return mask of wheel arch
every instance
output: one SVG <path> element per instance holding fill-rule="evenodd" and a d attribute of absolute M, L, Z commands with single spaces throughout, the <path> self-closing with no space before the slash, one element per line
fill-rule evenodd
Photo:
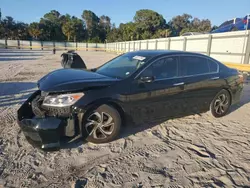
<path fill-rule="evenodd" d="M 87 105 L 86 109 L 86 113 L 85 114 L 84 117 L 86 117 L 85 115 L 86 115 L 91 111 L 103 105 L 108 105 L 116 109 L 120 115 L 122 123 L 122 125 L 124 125 L 126 120 L 125 110 L 121 107 L 123 106 L 118 103 L 120 102 L 110 98 L 102 98 L 104 99 L 100 99 L 91 103 Z"/>
<path fill-rule="evenodd" d="M 230 97 L 230 106 L 232 103 L 233 99 L 232 95 L 233 97 L 232 92 L 230 89 L 231 88 L 228 88 L 224 87 L 223 89 L 222 87 L 222 91 L 224 89 L 225 90 L 229 93 Z"/>

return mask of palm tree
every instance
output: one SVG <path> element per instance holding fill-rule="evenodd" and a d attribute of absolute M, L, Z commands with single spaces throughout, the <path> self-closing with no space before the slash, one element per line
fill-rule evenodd
<path fill-rule="evenodd" d="M 38 38 L 41 33 L 41 31 L 39 27 L 39 23 L 35 22 L 31 23 L 28 29 L 29 33 L 33 38 L 38 39 Z"/>

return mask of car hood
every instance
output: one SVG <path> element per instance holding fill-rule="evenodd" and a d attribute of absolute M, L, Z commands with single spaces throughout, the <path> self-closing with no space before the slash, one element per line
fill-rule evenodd
<path fill-rule="evenodd" d="M 41 91 L 48 92 L 61 92 L 78 91 L 88 89 L 86 88 L 101 87 L 108 86 L 120 80 L 118 79 L 112 78 L 93 72 L 85 70 L 71 69 L 59 69 L 48 74 L 42 78 L 38 81 L 38 87 Z"/>

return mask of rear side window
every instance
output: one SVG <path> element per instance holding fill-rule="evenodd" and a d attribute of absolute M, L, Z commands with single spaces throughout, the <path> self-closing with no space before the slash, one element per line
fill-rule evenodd
<path fill-rule="evenodd" d="M 200 57 L 196 56 L 180 56 L 180 63 L 178 68 L 179 70 L 179 76 L 189 76 L 205 74 L 210 72 L 208 63 L 207 58 Z"/>
<path fill-rule="evenodd" d="M 209 67 L 210 72 L 217 72 L 218 70 L 218 64 L 215 62 L 209 59 L 207 59 Z"/>
<path fill-rule="evenodd" d="M 234 23 L 234 19 L 229 21 L 228 20 L 228 24 L 233 24 Z"/>

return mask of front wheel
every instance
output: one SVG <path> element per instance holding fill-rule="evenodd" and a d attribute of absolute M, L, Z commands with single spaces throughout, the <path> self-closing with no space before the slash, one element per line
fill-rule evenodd
<path fill-rule="evenodd" d="M 210 105 L 210 110 L 213 116 L 217 118 L 221 117 L 227 114 L 229 110 L 231 103 L 231 97 L 228 91 L 223 89 L 217 94 L 213 100 Z"/>
<path fill-rule="evenodd" d="M 95 143 L 104 143 L 112 141 L 118 136 L 120 131 L 121 125 L 121 117 L 118 111 L 114 108 L 108 105 L 103 105 L 87 114 L 86 118 L 83 125 L 85 129 L 83 129 L 87 132 L 88 136 L 86 139 L 87 141 Z"/>

